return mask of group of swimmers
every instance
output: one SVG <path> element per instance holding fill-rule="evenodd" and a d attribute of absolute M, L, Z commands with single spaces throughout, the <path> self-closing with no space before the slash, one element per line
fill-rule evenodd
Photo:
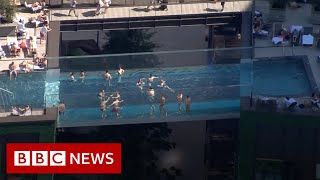
<path fill-rule="evenodd" d="M 100 100 L 100 109 L 102 113 L 102 118 L 105 118 L 107 116 L 107 112 L 106 112 L 108 107 L 113 107 L 112 109 L 112 113 L 114 113 L 117 117 L 119 116 L 119 112 L 121 108 L 119 104 L 123 102 L 123 100 L 121 100 L 120 93 L 117 91 L 109 96 L 108 97 L 103 89 L 99 92 L 98 97 Z M 111 98 L 112 100 L 113 98 L 113 102 L 109 105 L 107 105 L 107 104 Z"/>
<path fill-rule="evenodd" d="M 118 116 L 119 116 L 119 112 L 121 108 L 120 105 L 123 101 L 120 97 L 119 91 L 117 91 L 108 97 L 103 89 L 98 93 L 98 97 L 100 101 L 100 109 L 102 113 L 102 118 L 107 117 L 107 111 L 108 107 L 112 107 L 111 112 Z M 150 102 L 150 106 L 151 114 L 155 111 L 154 100 L 155 102 L 155 90 L 152 86 L 155 81 L 158 77 L 151 75 L 147 78 L 140 78 L 136 83 L 136 85 L 141 91 L 143 94 L 143 89 L 146 84 L 143 80 L 147 79 L 149 88 L 147 91 L 147 95 Z M 165 95 L 161 94 L 159 103 L 160 111 L 160 115 L 168 115 L 165 107 L 166 101 Z M 181 113 L 182 111 L 181 105 L 183 101 L 183 95 L 181 89 L 177 94 L 176 100 L 178 104 L 178 112 Z M 167 85 L 165 79 L 160 79 L 159 84 L 156 86 L 158 87 L 170 90 L 172 92 L 176 92 Z M 191 100 L 190 96 L 186 96 L 184 101 L 186 112 L 190 112 Z M 107 69 L 103 77 L 108 83 L 111 87 L 112 76 Z M 117 71 L 118 78 L 118 82 L 121 82 L 121 78 L 125 71 L 120 65 Z M 81 69 L 79 79 L 83 82 L 85 78 L 85 72 Z M 70 74 L 70 81 L 75 82 L 76 80 L 73 71 Z M 107 105 L 107 103 L 112 99 L 113 101 L 111 104 Z"/>

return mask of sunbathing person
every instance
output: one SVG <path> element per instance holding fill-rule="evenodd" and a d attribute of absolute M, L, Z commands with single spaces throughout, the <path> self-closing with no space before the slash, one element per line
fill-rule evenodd
<path fill-rule="evenodd" d="M 286 97 L 285 98 L 286 107 L 289 109 L 294 109 L 297 104 L 297 101 L 292 98 Z"/>
<path fill-rule="evenodd" d="M 283 28 L 279 33 L 278 35 L 282 37 L 284 41 L 285 40 L 287 41 L 290 40 L 290 36 L 289 33 L 286 28 Z"/>
<path fill-rule="evenodd" d="M 320 101 L 318 97 L 317 97 L 315 93 L 312 93 L 312 97 L 311 102 L 314 107 L 319 108 L 320 108 Z"/>
<path fill-rule="evenodd" d="M 25 108 L 19 108 L 20 114 L 20 116 L 30 116 L 31 114 L 31 110 L 28 104 L 27 106 L 26 104 Z"/>
<path fill-rule="evenodd" d="M 15 116 L 19 116 L 20 115 L 19 111 L 16 107 L 12 107 L 12 111 L 11 115 Z"/>
<path fill-rule="evenodd" d="M 20 66 L 20 69 L 27 73 L 32 71 L 32 68 L 31 68 L 29 63 L 28 62 L 24 60 L 21 64 L 20 62 L 19 68 Z"/>

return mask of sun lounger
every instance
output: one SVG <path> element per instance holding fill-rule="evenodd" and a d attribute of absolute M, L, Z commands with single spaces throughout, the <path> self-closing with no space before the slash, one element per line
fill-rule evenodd
<path fill-rule="evenodd" d="M 312 46 L 314 41 L 314 38 L 312 34 L 313 32 L 313 28 L 311 27 L 304 27 L 303 29 L 303 33 L 304 35 L 302 37 L 302 45 L 307 45 L 311 46 L 310 45 Z"/>
<path fill-rule="evenodd" d="M 33 65 L 33 69 L 34 71 L 38 71 L 45 70 L 45 68 L 43 67 L 41 67 L 37 65 Z"/>
<path fill-rule="evenodd" d="M 15 43 L 16 44 L 18 44 L 18 41 L 16 36 L 14 37 L 9 37 L 8 35 L 7 40 L 7 45 L 9 46 Z"/>
<path fill-rule="evenodd" d="M 36 12 L 41 10 L 44 8 L 40 5 L 39 5 L 35 7 L 33 7 L 33 4 L 27 4 L 26 0 L 25 3 L 26 4 L 24 4 L 26 8 L 28 8 L 32 10 L 34 12 Z"/>
<path fill-rule="evenodd" d="M 284 28 L 283 27 L 281 23 L 274 23 L 273 26 L 273 37 L 278 36 L 280 31 Z"/>

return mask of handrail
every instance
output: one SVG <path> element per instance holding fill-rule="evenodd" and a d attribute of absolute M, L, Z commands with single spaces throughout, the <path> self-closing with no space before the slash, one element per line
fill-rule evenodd
<path fill-rule="evenodd" d="M 4 91 L 13 95 L 14 97 L 14 93 L 5 89 L 1 88 L 0 89 L 0 90 Z"/>

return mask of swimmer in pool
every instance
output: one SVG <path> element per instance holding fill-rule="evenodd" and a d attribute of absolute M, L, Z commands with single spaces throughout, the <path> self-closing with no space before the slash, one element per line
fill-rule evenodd
<path fill-rule="evenodd" d="M 151 86 L 154 81 L 154 79 L 159 78 L 155 76 L 154 77 L 151 73 L 150 76 L 148 78 L 149 83 L 149 87 L 151 87 Z"/>
<path fill-rule="evenodd" d="M 101 90 L 100 91 L 98 95 L 98 97 L 101 101 L 105 99 L 105 95 L 106 95 L 104 90 L 103 89 Z"/>
<path fill-rule="evenodd" d="M 82 80 L 80 81 L 83 82 L 85 77 L 85 73 L 84 70 L 81 70 L 80 73 L 80 77 L 78 77 Z"/>
<path fill-rule="evenodd" d="M 160 107 L 159 105 L 160 109 L 160 114 L 161 116 L 164 112 L 166 117 L 167 116 L 167 112 L 165 108 L 166 99 L 165 98 L 162 94 L 160 97 Z"/>
<path fill-rule="evenodd" d="M 151 104 L 150 107 L 151 111 L 151 115 L 155 110 L 155 108 L 153 104 L 155 95 L 155 91 L 151 86 L 148 91 L 148 97 Z"/>
<path fill-rule="evenodd" d="M 109 97 L 105 100 L 101 100 L 100 107 L 100 109 L 102 113 L 101 117 L 103 118 L 107 116 L 106 112 L 107 108 L 107 106 L 106 105 L 110 98 Z"/>
<path fill-rule="evenodd" d="M 70 75 L 70 80 L 71 82 L 75 82 L 76 81 L 74 76 L 74 72 L 70 72 L 69 77 Z"/>
<path fill-rule="evenodd" d="M 113 106 L 112 111 L 112 113 L 116 114 L 117 118 L 119 116 L 119 112 L 121 108 L 120 107 L 120 103 L 124 101 L 122 100 L 118 100 L 120 99 L 116 98 L 113 103 L 109 105 L 109 107 Z"/>
<path fill-rule="evenodd" d="M 121 78 L 124 72 L 124 68 L 123 70 L 121 65 L 119 65 L 119 69 L 117 70 L 118 78 L 118 82 L 121 82 Z"/>
<path fill-rule="evenodd" d="M 137 88 L 138 86 L 142 92 L 143 91 L 143 87 L 145 84 L 143 80 L 144 79 L 139 79 L 136 84 Z"/>
<path fill-rule="evenodd" d="M 180 90 L 177 95 L 178 110 L 178 112 L 181 112 L 182 111 L 181 106 L 182 101 L 183 97 L 182 91 Z"/>
<path fill-rule="evenodd" d="M 112 76 L 111 75 L 108 71 L 107 69 L 104 75 L 105 81 L 106 79 L 109 83 L 109 87 L 111 84 Z"/>
<path fill-rule="evenodd" d="M 158 87 L 161 87 L 169 90 L 173 92 L 175 91 L 169 87 L 164 80 L 160 80 L 160 85 L 159 83 Z"/>
<path fill-rule="evenodd" d="M 191 100 L 190 96 L 187 96 L 185 100 L 185 102 L 186 112 L 190 112 L 191 111 L 190 108 L 191 104 Z"/>
<path fill-rule="evenodd" d="M 114 99 L 119 99 L 120 101 L 120 95 L 119 91 L 117 91 L 112 95 L 109 96 L 112 97 Z"/>

